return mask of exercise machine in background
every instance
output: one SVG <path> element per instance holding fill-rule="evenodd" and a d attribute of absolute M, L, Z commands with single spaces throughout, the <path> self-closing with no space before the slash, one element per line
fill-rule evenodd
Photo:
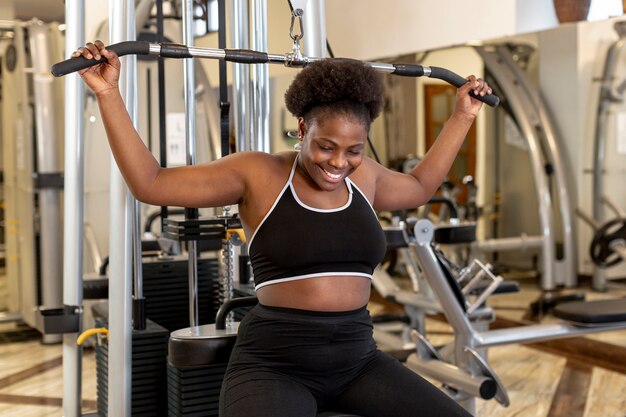
<path fill-rule="evenodd" d="M 491 276 L 483 266 L 473 264 L 457 272 L 450 268 L 443 253 L 437 250 L 433 240 L 438 228 L 426 219 L 419 219 L 410 232 L 408 245 L 414 253 L 429 285 L 436 297 L 447 320 L 454 332 L 454 341 L 436 350 L 423 334 L 412 332 L 417 351 L 407 357 L 407 366 L 421 374 L 442 382 L 446 390 L 470 412 L 475 411 L 475 398 L 490 399 L 494 398 L 505 407 L 510 403 L 506 389 L 488 363 L 487 352 L 489 347 L 500 345 L 532 342 L 577 336 L 626 328 L 626 299 L 591 301 L 578 301 L 557 305 L 553 314 L 562 321 L 554 323 L 521 326 L 509 329 L 489 330 L 489 324 L 494 318 L 493 310 L 484 303 L 502 282 L 496 277 Z"/>
<path fill-rule="evenodd" d="M 63 260 L 62 205 L 61 197 L 64 184 L 64 171 L 62 164 L 64 147 L 61 99 L 61 85 L 49 75 L 49 66 L 62 57 L 62 34 L 57 25 L 49 24 L 34 19 L 28 22 L 10 22 L 4 29 L 13 33 L 2 61 L 2 78 L 3 96 L 2 105 L 3 187 L 7 292 L 8 313 L 2 313 L 0 321 L 21 321 L 33 328 L 38 327 L 36 311 L 39 306 L 56 307 L 62 304 Z M 60 335 L 44 334 L 42 341 L 46 343 L 59 343 Z"/>
<path fill-rule="evenodd" d="M 198 48 L 188 45 L 165 43 L 161 44 L 141 41 L 131 41 L 114 44 L 108 47 L 116 52 L 121 56 L 128 55 L 154 55 L 173 58 L 211 58 L 243 64 L 255 64 L 276 63 L 294 67 L 301 67 L 321 57 L 306 57 L 300 52 L 299 43 L 300 37 L 292 35 L 293 47 L 290 53 L 282 55 L 271 54 L 254 50 L 240 49 L 220 49 Z M 427 76 L 442 79 L 458 87 L 467 82 L 464 78 L 448 70 L 438 67 L 425 67 L 417 65 L 374 63 L 367 63 L 379 71 L 406 76 Z M 53 74 L 60 76 L 96 64 L 102 61 L 88 60 L 81 57 L 71 59 L 55 64 L 52 68 Z M 190 280 L 190 299 L 191 303 L 190 313 L 191 333 L 194 334 L 198 324 L 194 319 L 194 303 L 197 307 L 197 300 L 194 296 L 193 284 Z M 182 230 L 196 221 L 194 230 L 195 234 L 202 234 L 200 219 L 189 219 L 188 224 L 180 225 Z M 493 106 L 497 105 L 499 100 L 497 96 L 490 95 L 476 97 Z M 295 8 L 292 19 L 300 22 L 300 28 L 303 11 Z M 122 361 L 115 366 L 123 366 L 128 372 L 131 364 L 127 361 Z M 199 343 L 198 339 L 192 337 L 187 343 Z M 110 392 L 108 405 L 114 405 Z M 124 298 L 123 294 L 112 294 L 111 296 Z M 193 94 L 187 94 L 186 98 L 193 100 Z M 190 254 L 195 254 L 195 250 L 191 247 Z M 114 388 L 120 391 L 120 386 Z M 190 79 L 186 73 L 186 80 Z M 190 265 L 190 279 L 192 274 Z M 113 316 L 110 323 L 114 323 Z M 190 106 L 187 106 L 187 114 Z M 123 342 L 128 344 L 130 340 Z"/>
<path fill-rule="evenodd" d="M 509 201 L 511 218 L 500 218 L 499 227 L 519 227 L 524 234 L 527 230 L 538 230 L 539 234 L 534 236 L 507 237 L 478 241 L 474 244 L 480 253 L 491 253 L 516 250 L 539 250 L 540 258 L 541 288 L 547 292 L 561 286 L 572 287 L 577 286 L 577 258 L 576 231 L 574 220 L 575 190 L 569 182 L 573 176 L 571 168 L 564 155 L 562 139 L 558 137 L 554 124 L 549 115 L 547 107 L 538 90 L 533 84 L 524 66 L 534 51 L 526 45 L 496 44 L 474 47 L 485 63 L 486 77 L 492 87 L 503 99 L 498 118 L 503 137 L 512 136 L 515 131 L 524 138 L 519 145 L 526 150 L 535 199 L 520 201 L 519 195 L 508 195 L 505 183 L 498 191 L 501 201 Z M 528 201 L 537 201 L 538 225 L 520 224 L 521 212 L 515 210 L 527 207 Z M 508 172 L 507 181 L 516 178 L 518 182 L 517 187 L 528 187 L 528 177 L 518 173 Z M 495 160 L 505 160 L 511 165 L 510 155 L 503 149 Z M 530 215 L 529 210 L 525 210 L 523 217 Z M 503 170 L 510 166 L 499 166 Z"/>
<path fill-rule="evenodd" d="M 606 197 L 611 184 L 607 184 L 609 176 L 605 175 L 608 168 L 607 159 L 611 158 L 613 153 L 607 153 L 609 122 L 614 117 L 617 128 L 614 136 L 623 135 L 624 114 L 614 110 L 617 105 L 623 105 L 626 88 L 626 80 L 621 80 L 619 85 L 615 86 L 616 75 L 622 56 L 626 40 L 626 21 L 615 22 L 614 29 L 619 37 L 608 49 L 600 82 L 600 94 L 596 118 L 593 153 L 593 184 L 592 197 L 593 219 L 579 211 L 578 215 L 594 228 L 594 236 L 591 245 L 590 254 L 594 265 L 592 283 L 592 288 L 598 291 L 604 291 L 608 290 L 607 269 L 622 262 L 626 261 L 625 241 L 626 237 L 626 217 L 622 211 Z M 606 208 L 614 213 L 615 217 L 607 222 Z M 620 189 L 624 182 L 618 179 L 618 185 Z"/>

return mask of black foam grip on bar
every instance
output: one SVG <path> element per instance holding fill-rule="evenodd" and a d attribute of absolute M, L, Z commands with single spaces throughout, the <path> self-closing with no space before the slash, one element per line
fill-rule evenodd
<path fill-rule="evenodd" d="M 468 82 L 468 80 L 453 72 L 444 68 L 438 67 L 430 67 L 431 71 L 430 78 L 440 79 L 449 83 L 453 85 L 458 88 Z M 483 102 L 488 105 L 492 107 L 498 107 L 500 100 L 498 96 L 491 94 L 482 96 L 476 95 L 471 90 L 470 95 L 478 100 Z"/>
<path fill-rule="evenodd" d="M 191 58 L 193 57 L 189 50 L 187 46 L 179 44 L 173 43 L 162 43 L 160 51 L 159 56 L 166 58 Z"/>
<path fill-rule="evenodd" d="M 401 76 L 418 77 L 424 75 L 424 67 L 420 65 L 412 64 L 392 64 L 396 68 L 392 74 Z"/>
<path fill-rule="evenodd" d="M 268 57 L 267 53 L 244 49 L 224 49 L 225 53 L 225 60 L 231 62 L 253 64 L 262 64 L 268 62 Z"/>
<path fill-rule="evenodd" d="M 103 56 L 100 60 L 88 59 L 82 57 L 76 57 L 54 64 L 51 68 L 51 73 L 57 77 L 63 76 L 107 61 Z M 105 48 L 115 52 L 118 56 L 133 55 L 149 55 L 150 51 L 150 43 L 146 41 L 126 41 L 108 46 Z"/>

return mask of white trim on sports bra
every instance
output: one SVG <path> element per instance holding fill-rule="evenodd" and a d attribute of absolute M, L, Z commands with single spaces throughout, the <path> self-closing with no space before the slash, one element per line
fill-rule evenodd
<path fill-rule="evenodd" d="M 339 276 L 362 277 L 368 278 L 372 281 L 372 274 L 368 274 L 360 272 L 324 272 L 322 273 L 318 273 L 302 275 L 291 277 L 281 278 L 263 282 L 255 286 L 255 291 L 265 286 L 275 284 L 292 281 L 331 276 Z"/>
<path fill-rule="evenodd" d="M 377 217 L 377 214 L 372 204 L 363 192 L 353 181 L 348 178 L 346 178 L 347 182 L 348 183 L 350 187 L 354 187 L 364 198 L 372 210 L 372 211 Z"/>
<path fill-rule="evenodd" d="M 347 178 L 345 178 L 344 181 L 349 192 L 348 198 L 345 204 L 337 208 L 327 209 L 322 209 L 310 206 L 301 201 L 296 192 L 292 182 L 290 182 L 289 186 L 293 196 L 296 201 L 301 207 L 310 211 L 318 212 L 323 213 L 329 213 L 342 211 L 349 207 L 352 202 L 352 188 L 351 188 Z"/>

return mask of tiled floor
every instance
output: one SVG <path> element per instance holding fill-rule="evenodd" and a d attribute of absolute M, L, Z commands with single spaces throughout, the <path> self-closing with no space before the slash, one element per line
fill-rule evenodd
<path fill-rule="evenodd" d="M 494 401 L 477 401 L 477 416 L 490 417 L 510 416 L 525 417 L 626 417 L 626 372 L 595 366 L 572 359 L 568 355 L 542 349 L 540 345 L 521 345 L 516 344 L 490 348 L 489 353 L 489 362 L 507 389 L 512 404 L 506 409 Z M 12 323 L 0 325 L 0 416 L 38 417 L 43 416 L 61 416 L 62 382 L 61 345 L 42 345 L 33 330 L 25 328 L 18 328 Z M 533 284 L 523 285 L 521 293 L 493 297 L 490 302 L 499 317 L 522 322 L 529 303 L 540 294 Z M 93 351 L 86 348 L 83 363 L 83 413 L 94 413 L 96 406 L 96 389 L 95 360 Z M 452 337 L 449 326 L 440 319 L 429 319 L 427 325 L 431 341 L 435 344 L 444 343 Z M 626 331 L 615 331 L 588 336 L 593 340 L 602 341 L 626 349 Z M 613 290 L 605 294 L 589 293 L 588 299 L 605 297 L 626 296 L 626 290 Z M 373 301 L 370 309 L 374 313 L 382 307 Z M 23 335 L 21 339 L 5 337 L 17 334 Z M 545 321 L 553 320 L 546 316 Z"/>

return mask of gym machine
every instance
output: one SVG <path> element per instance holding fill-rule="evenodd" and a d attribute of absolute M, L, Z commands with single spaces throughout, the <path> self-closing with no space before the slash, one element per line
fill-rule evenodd
<path fill-rule="evenodd" d="M 110 272 L 119 276 L 117 288 L 110 286 L 110 299 L 117 299 L 118 308 L 111 310 L 110 322 L 112 340 L 119 340 L 110 346 L 109 376 L 124 375 L 119 384 L 109 381 L 109 398 L 108 405 L 116 408 L 108 411 L 117 415 L 130 415 L 130 376 L 128 372 L 131 368 L 130 354 L 131 350 L 130 317 L 130 301 L 127 296 L 130 292 L 130 272 L 128 268 L 132 261 L 128 230 L 130 214 L 130 199 L 123 191 L 123 184 L 118 171 L 114 168 L 112 175 L 112 207 L 127 207 L 123 212 L 115 215 L 111 223 L 112 241 L 124 243 L 112 246 L 111 257 L 113 267 L 115 258 L 118 270 Z M 119 41 L 108 47 L 121 55 L 150 55 L 171 58 L 190 58 L 195 57 L 216 59 L 243 64 L 277 63 L 293 67 L 301 67 L 320 58 L 304 57 L 299 50 L 299 36 L 291 36 L 294 41 L 292 53 L 277 55 L 243 48 L 237 49 L 214 49 L 194 47 L 190 39 L 186 39 L 186 45 L 170 43 L 154 43 L 142 41 L 129 41 L 119 42 L 125 32 L 123 27 L 113 31 L 112 41 Z M 465 83 L 465 79 L 443 68 L 437 67 L 425 67 L 417 65 L 368 63 L 378 71 L 407 76 L 427 76 L 441 79 L 459 86 Z M 81 58 L 73 58 L 54 65 L 52 69 L 53 74 L 59 76 L 99 63 Z M 190 311 L 190 321 L 193 329 L 197 323 L 194 319 L 196 309 L 194 305 L 195 286 L 190 282 L 190 292 L 192 303 Z M 493 95 L 476 97 L 492 106 L 498 105 L 498 98 Z M 131 103 L 132 87 L 121 82 L 122 89 L 128 96 L 127 103 Z M 131 8 L 127 6 L 118 13 L 125 18 L 120 21 L 129 20 L 127 16 L 132 16 Z M 302 9 L 295 9 L 292 19 L 299 21 L 301 27 Z M 189 78 L 187 78 L 186 101 L 193 101 L 193 90 L 189 91 Z M 188 140 L 194 136 L 190 129 L 195 125 L 189 123 L 187 133 Z M 132 74 L 132 68 L 125 68 L 125 74 Z M 126 33 L 126 40 L 134 37 L 132 33 Z M 190 267 L 190 279 L 195 275 Z M 187 113 L 195 113 L 187 107 Z M 131 107 L 130 112 L 132 116 L 135 110 Z M 113 239 L 113 235 L 120 235 L 117 239 Z M 193 145 L 189 143 L 189 149 L 193 149 Z M 113 324 L 119 326 L 115 330 Z M 197 218 L 189 221 L 199 221 Z"/>
<path fill-rule="evenodd" d="M 377 320 L 374 316 L 374 337 L 380 348 L 405 361 L 408 355 L 416 349 L 415 339 L 411 332 L 416 331 L 420 334 L 426 334 L 426 316 L 443 313 L 443 307 L 429 285 L 424 271 L 421 267 L 415 253 L 407 243 L 413 238 L 410 232 L 418 221 L 418 218 L 412 217 L 402 219 L 394 216 L 394 225 L 383 227 L 389 250 L 396 250 L 399 259 L 403 262 L 412 285 L 411 290 L 401 289 L 385 269 L 379 265 L 374 271 L 372 283 L 374 287 L 383 298 L 403 306 L 406 313 L 401 321 Z M 444 245 L 448 251 L 458 246 L 467 246 L 476 242 L 476 222 L 459 222 L 457 208 L 452 200 L 439 196 L 431 198 L 429 204 L 444 204 L 450 213 L 450 220 L 446 223 L 438 223 L 433 234 L 433 244 Z M 471 294 L 480 291 L 482 296 L 467 310 L 471 312 L 483 304 L 487 296 L 492 295 L 516 292 L 520 289 L 515 281 L 507 281 L 491 272 L 491 266 L 474 259 L 473 263 L 467 267 L 464 279 L 479 271 L 492 279 L 489 286 L 475 286 L 481 279 L 475 280 L 472 287 L 467 287 L 465 294 Z M 443 256 L 443 252 L 437 251 Z"/>
<path fill-rule="evenodd" d="M 599 202 L 604 204 L 615 213 L 615 217 L 601 224 L 596 221 L 579 210 L 577 212 L 578 216 L 584 220 L 594 231 L 594 235 L 590 244 L 589 250 L 589 254 L 597 270 L 602 272 L 607 268 L 612 267 L 626 261 L 626 213 L 622 212 L 608 197 L 602 196 Z M 606 290 L 606 281 L 603 287 L 597 287 L 604 281 L 595 281 L 593 288 L 597 290 Z M 594 278 L 603 275 L 598 273 Z"/>
<path fill-rule="evenodd" d="M 62 233 L 61 192 L 64 186 L 61 153 L 64 147 L 60 135 L 63 125 L 57 121 L 62 114 L 57 103 L 60 99 L 59 85 L 49 74 L 49 65 L 61 57 L 60 33 L 58 27 L 34 19 L 27 22 L 2 22 L 1 26 L 12 33 L 11 42 L 6 45 L 3 62 L 2 81 L 5 97 L 13 97 L 2 102 L 3 126 L 3 161 L 4 222 L 8 226 L 5 233 L 6 249 L 6 273 L 8 296 L 7 303 L 8 313 L 0 315 L 0 321 L 13 321 L 20 320 L 34 328 L 38 327 L 39 317 L 36 313 L 39 306 L 48 308 L 60 305 L 62 297 Z M 47 344 L 61 341 L 58 335 L 44 334 L 42 341 Z"/>
<path fill-rule="evenodd" d="M 448 268 L 445 258 L 433 243 L 437 228 L 428 219 L 419 219 L 406 235 L 410 239 L 406 242 L 415 255 L 430 287 L 435 294 L 445 316 L 454 331 L 454 341 L 436 350 L 423 335 L 414 330 L 412 336 L 417 347 L 415 352 L 409 356 L 406 363 L 409 368 L 443 383 L 446 390 L 470 412 L 475 412 L 475 398 L 494 399 L 504 406 L 508 406 L 510 402 L 504 386 L 487 362 L 487 349 L 492 346 L 541 341 L 622 329 L 626 328 L 626 299 L 591 301 L 578 301 L 557 305 L 553 314 L 562 321 L 556 323 L 529 325 L 507 329 L 489 330 L 488 326 L 493 319 L 493 311 L 485 305 L 485 300 L 501 286 L 499 278 L 489 273 L 489 268 L 474 263 L 457 273 Z"/>
<path fill-rule="evenodd" d="M 593 219 L 580 212 L 577 214 L 590 225 L 596 231 L 591 244 L 590 253 L 594 266 L 592 281 L 592 288 L 598 291 L 607 291 L 607 285 L 606 268 L 617 264 L 621 261 L 626 263 L 626 215 L 622 212 L 606 197 L 604 179 L 609 117 L 613 106 L 617 103 L 623 103 L 626 89 L 626 81 L 622 80 L 618 86 L 614 87 L 615 74 L 626 40 L 626 21 L 615 22 L 614 29 L 618 35 L 618 39 L 610 46 L 606 56 L 602 76 L 600 80 L 600 94 L 597 112 L 594 138 L 593 185 L 592 203 L 593 207 Z M 615 213 L 616 217 L 609 221 L 605 221 L 604 205 Z"/>
<path fill-rule="evenodd" d="M 532 83 L 527 72 L 523 70 L 521 61 L 533 52 L 525 45 L 496 44 L 492 45 L 475 46 L 476 50 L 485 63 L 486 77 L 496 92 L 506 98 L 501 109 L 512 117 L 517 127 L 526 141 L 538 207 L 540 235 L 486 240 L 476 242 L 475 247 L 480 253 L 510 250 L 541 249 L 541 288 L 546 291 L 553 290 L 560 286 L 575 287 L 577 283 L 577 251 L 573 204 L 576 200 L 574 187 L 567 182 L 573 176 L 567 162 L 563 158 L 563 146 L 549 115 L 548 110 L 536 87 Z"/>
<path fill-rule="evenodd" d="M 291 66 L 302 66 L 319 58 L 308 58 L 297 54 L 291 55 L 274 55 L 248 50 L 225 50 L 196 48 L 173 44 L 160 45 L 146 42 L 126 42 L 108 47 L 121 55 L 132 54 L 157 54 L 161 56 L 179 58 L 202 57 L 222 59 L 228 61 L 242 63 L 282 63 Z M 198 340 L 210 340 L 214 342 L 202 346 L 211 346 L 215 343 L 219 346 L 233 342 L 223 342 L 224 338 L 233 338 L 236 334 L 236 326 L 226 324 L 225 330 L 211 325 L 207 329 L 201 326 L 182 329 L 174 333 L 170 341 L 170 346 L 182 343 L 181 341 L 188 340 L 192 342 L 184 346 L 198 345 Z M 371 63 L 371 65 L 378 70 L 395 74 L 417 76 L 424 75 L 443 79 L 456 85 L 461 85 L 466 81 L 461 77 L 442 68 L 391 64 Z M 84 68 L 85 63 L 75 64 L 70 60 L 63 64 L 57 64 L 53 69 L 54 75 L 63 75 L 66 71 L 79 70 L 81 64 Z M 202 361 L 213 361 L 217 355 L 221 359 L 224 353 L 206 353 Z M 497 97 L 479 97 L 492 106 L 497 104 Z M 172 403 L 171 407 L 180 407 L 184 405 L 182 399 Z M 199 367 L 198 363 L 189 363 L 185 362 L 182 367 Z M 215 412 L 216 403 L 212 402 L 207 405 L 211 411 Z M 183 357 L 190 358 L 186 355 L 179 355 L 173 354 L 172 358 Z M 185 377 L 181 371 L 177 376 L 178 380 Z M 214 380 L 219 380 L 219 376 L 206 377 Z M 87 62 L 87 67 L 96 63 Z M 215 390 L 214 395 L 218 395 L 219 390 Z M 65 65 L 73 65 L 68 69 Z M 222 363 L 221 376 L 224 369 Z"/>

